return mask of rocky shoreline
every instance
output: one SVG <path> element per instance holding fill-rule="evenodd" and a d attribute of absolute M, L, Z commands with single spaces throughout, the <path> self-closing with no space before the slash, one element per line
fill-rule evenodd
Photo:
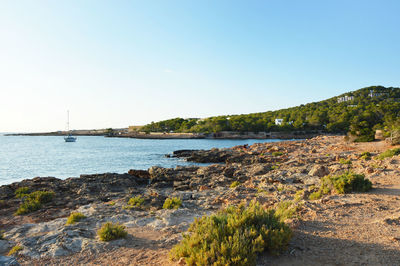
<path fill-rule="evenodd" d="M 361 153 L 367 151 L 374 156 L 391 147 L 383 142 L 360 144 L 345 142 L 342 136 L 320 136 L 313 139 L 237 146 L 227 149 L 195 150 L 181 150 L 167 156 L 184 158 L 188 161 L 214 164 L 206 166 L 189 166 L 172 168 L 152 167 L 147 170 L 131 170 L 125 174 L 110 173 L 80 176 L 63 180 L 52 177 L 39 177 L 0 187 L 0 231 L 4 229 L 4 239 L 0 241 L 0 255 L 6 255 L 13 246 L 19 245 L 22 249 L 14 256 L 21 265 L 109 264 L 134 265 L 175 264 L 168 260 L 168 250 L 181 239 L 181 235 L 195 218 L 212 213 L 228 205 L 246 201 L 256 200 L 267 208 L 284 201 L 294 202 L 299 210 L 298 215 L 288 221 L 295 233 L 287 252 L 277 258 L 263 253 L 258 260 L 257 265 L 292 265 L 296 262 L 312 263 L 316 265 L 345 264 L 395 265 L 400 255 L 400 210 L 396 204 L 400 203 L 400 156 L 381 160 L 361 160 Z M 318 200 L 312 201 L 307 198 L 318 186 L 322 177 L 350 171 L 363 174 L 371 180 L 375 188 L 373 193 L 355 193 L 343 195 L 327 195 Z M 15 197 L 16 189 L 27 187 L 32 191 L 42 190 L 55 192 L 54 198 L 40 209 L 25 215 L 14 215 L 22 200 Z M 95 234 L 103 223 L 108 221 L 117 222 L 127 227 L 128 238 L 102 243 Z M 82 212 L 87 218 L 75 225 L 65 226 L 67 218 L 71 212 Z M 163 209 L 164 200 L 174 196 L 182 200 L 181 209 Z M 128 200 L 139 195 L 144 201 L 141 207 L 127 208 Z M 368 221 L 369 232 L 355 226 Z M 0 259 L 12 261 L 12 257 L 5 256 Z M 355 253 L 343 254 L 343 249 Z M 370 254 L 363 252 L 367 247 Z"/>

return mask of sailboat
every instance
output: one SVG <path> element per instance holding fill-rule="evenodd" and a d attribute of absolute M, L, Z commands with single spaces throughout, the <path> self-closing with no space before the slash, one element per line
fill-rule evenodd
<path fill-rule="evenodd" d="M 65 142 L 75 142 L 77 138 L 72 136 L 72 135 L 69 129 L 69 111 L 67 111 L 67 129 L 68 135 L 64 137 Z"/>

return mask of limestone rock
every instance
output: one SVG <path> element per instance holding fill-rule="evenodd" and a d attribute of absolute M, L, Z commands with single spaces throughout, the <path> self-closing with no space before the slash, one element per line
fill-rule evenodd
<path fill-rule="evenodd" d="M 325 176 L 329 174 L 329 172 L 328 168 L 322 165 L 314 165 L 311 170 L 310 170 L 308 174 L 311 176 L 316 176 L 321 177 Z"/>
<path fill-rule="evenodd" d="M 20 265 L 14 257 L 2 256 L 0 256 L 0 265 L 5 266 L 16 266 Z"/>

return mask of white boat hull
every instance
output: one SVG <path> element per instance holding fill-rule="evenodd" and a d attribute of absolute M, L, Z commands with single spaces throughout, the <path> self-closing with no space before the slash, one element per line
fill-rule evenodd
<path fill-rule="evenodd" d="M 77 138 L 76 137 L 68 136 L 66 137 L 64 137 L 65 142 L 75 142 Z"/>

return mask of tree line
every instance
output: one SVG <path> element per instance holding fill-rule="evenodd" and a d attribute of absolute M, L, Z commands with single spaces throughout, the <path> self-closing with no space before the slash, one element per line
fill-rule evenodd
<path fill-rule="evenodd" d="M 280 110 L 249 114 L 216 116 L 203 119 L 193 118 L 186 119 L 180 118 L 176 118 L 157 122 L 153 122 L 143 127 L 141 130 L 151 132 L 172 132 L 213 133 L 224 131 L 247 132 L 283 132 L 320 130 L 330 133 L 350 133 L 355 136 L 357 141 L 369 141 L 374 139 L 374 133 L 376 129 L 387 129 L 396 124 L 400 113 L 400 88 L 377 86 L 371 86 L 347 93 L 325 100 Z M 282 125 L 276 125 L 274 119 L 283 119 Z M 339 99 L 344 96 L 348 96 L 345 100 L 340 102 Z"/>

